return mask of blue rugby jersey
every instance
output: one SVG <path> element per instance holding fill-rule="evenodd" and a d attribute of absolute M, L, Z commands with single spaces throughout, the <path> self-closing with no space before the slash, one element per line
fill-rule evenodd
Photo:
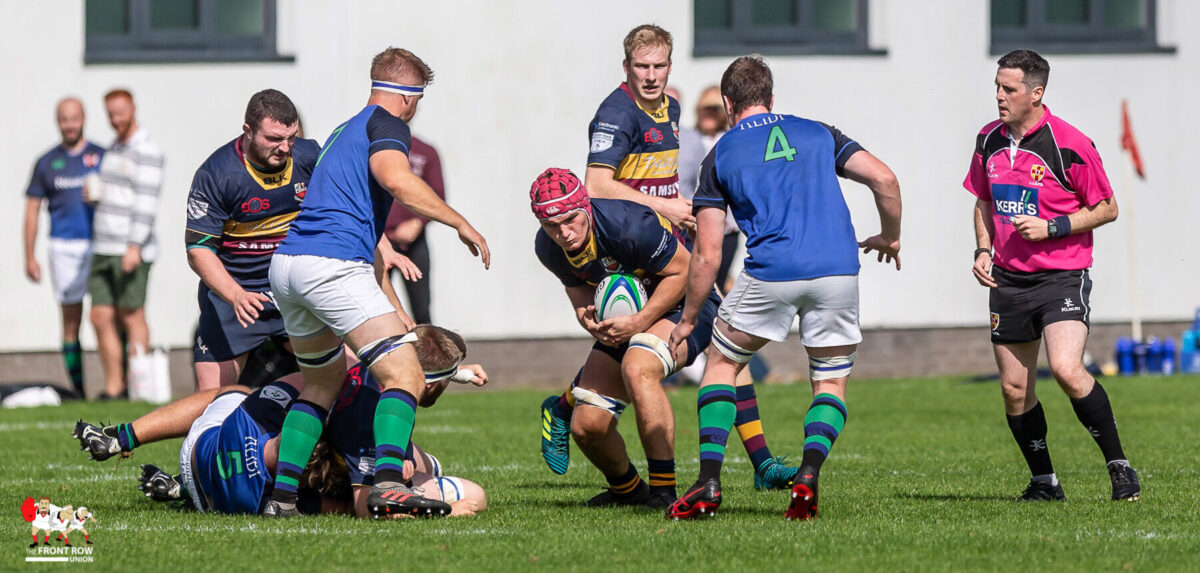
<path fill-rule="evenodd" d="M 611 167 L 615 170 L 614 178 L 647 195 L 671 198 L 678 196 L 678 167 L 680 107 L 678 101 L 668 96 L 658 110 L 645 110 L 640 107 L 627 85 L 623 83 L 602 102 L 589 126 L 589 148 L 588 165 Z"/>
<path fill-rule="evenodd" d="M 262 505 L 267 499 L 274 483 L 274 477 L 269 474 L 263 452 L 267 442 L 278 434 L 264 431 L 242 406 L 231 413 L 220 426 L 208 429 L 197 439 L 193 452 L 195 479 L 203 503 L 210 503 L 210 507 L 200 508 L 222 513 L 239 514 L 258 514 Z"/>
<path fill-rule="evenodd" d="M 693 199 L 693 211 L 708 208 L 729 209 L 747 238 L 747 256 L 743 269 L 753 277 L 765 281 L 806 280 L 825 276 L 856 275 L 859 269 L 857 242 L 849 211 L 837 180 L 847 160 L 863 147 L 835 128 L 819 122 L 792 116 L 767 113 L 744 118 L 723 136 L 702 163 L 699 187 Z"/>
<path fill-rule="evenodd" d="M 74 155 L 60 145 L 54 147 L 37 160 L 25 196 L 46 200 L 50 219 L 49 237 L 63 239 L 92 239 L 93 207 L 82 200 L 83 180 L 88 173 L 97 172 L 105 149 L 88 141 L 82 152 Z"/>
<path fill-rule="evenodd" d="M 290 158 L 282 169 L 273 173 L 259 171 L 242 153 L 241 136 L 218 149 L 203 163 L 194 176 L 187 203 L 186 241 L 189 248 L 208 248 L 216 254 L 233 279 L 245 290 L 257 292 L 269 291 L 268 273 L 271 257 L 288 232 L 289 226 L 296 217 L 306 196 L 310 180 L 320 149 L 316 141 L 304 139 L 295 140 Z"/>
<path fill-rule="evenodd" d="M 373 485 L 375 457 L 375 445 L 373 422 L 381 391 L 378 382 L 360 362 L 347 372 L 341 391 L 330 410 L 330 415 L 326 425 L 325 434 L 330 444 L 346 465 L 352 485 Z"/>
<path fill-rule="evenodd" d="M 535 239 L 535 251 L 541 263 L 557 277 L 565 287 L 589 285 L 595 286 L 608 275 L 618 273 L 631 274 L 640 278 L 649 296 L 660 280 L 657 276 L 671 261 L 680 245 L 666 219 L 651 209 L 632 201 L 594 198 L 591 202 L 593 214 L 589 241 L 580 253 L 568 254 L 540 228 Z"/>
<path fill-rule="evenodd" d="M 408 154 L 411 144 L 411 134 L 405 122 L 378 106 L 370 105 L 333 131 L 320 152 L 309 186 L 309 190 L 301 209 L 277 252 L 288 255 L 311 255 L 373 264 L 375 248 L 383 234 L 386 218 L 393 201 L 391 194 L 378 183 L 370 173 L 369 158 L 376 152 L 392 149 Z"/>

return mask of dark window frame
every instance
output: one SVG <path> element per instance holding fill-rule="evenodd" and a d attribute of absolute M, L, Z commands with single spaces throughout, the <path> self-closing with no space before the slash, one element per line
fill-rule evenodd
<path fill-rule="evenodd" d="M 219 33 L 216 29 L 216 0 L 198 0 L 199 30 L 172 31 L 154 30 L 150 28 L 150 0 L 126 0 L 126 34 L 109 34 L 89 33 L 86 29 L 86 2 L 85 7 L 85 47 L 84 64 L 133 63 L 215 62 L 292 62 L 294 57 L 279 54 L 277 50 L 277 0 L 263 0 L 263 31 L 260 35 L 244 36 Z"/>
<path fill-rule="evenodd" d="M 765 55 L 886 55 L 886 50 L 871 49 L 868 44 L 869 0 L 849 0 L 855 3 L 855 29 L 845 32 L 816 30 L 813 25 L 817 0 L 794 0 L 799 22 L 794 26 L 755 26 L 752 22 L 752 0 L 730 0 L 730 28 L 726 30 L 700 29 L 696 27 L 696 3 L 692 2 L 693 53 L 694 57 L 719 56 L 736 56 L 754 52 Z"/>
<path fill-rule="evenodd" d="M 1001 55 L 1020 48 L 1030 48 L 1046 54 L 1125 54 L 1148 53 L 1175 53 L 1175 47 L 1159 45 L 1157 35 L 1157 0 L 1144 0 L 1142 5 L 1144 24 L 1141 28 L 1117 28 L 1107 26 L 1104 21 L 1106 0 L 1088 0 L 1088 22 L 1084 24 L 1053 24 L 1046 21 L 1046 0 L 1025 0 L 1024 26 L 1019 27 L 997 28 L 989 22 L 991 55 Z"/>

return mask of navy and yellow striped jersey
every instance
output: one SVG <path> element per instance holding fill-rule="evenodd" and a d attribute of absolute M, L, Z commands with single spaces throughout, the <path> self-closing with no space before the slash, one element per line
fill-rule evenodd
<path fill-rule="evenodd" d="M 248 161 L 242 152 L 240 137 L 218 149 L 203 163 L 194 176 L 187 204 L 187 225 L 186 240 L 189 248 L 208 248 L 215 252 L 231 276 L 244 289 L 256 292 L 269 290 L 268 271 L 272 255 L 286 235 L 301 206 L 320 148 L 314 140 L 296 139 L 292 149 L 292 155 L 282 169 L 274 173 L 262 172 Z"/>
<path fill-rule="evenodd" d="M 578 253 L 567 253 L 540 228 L 535 239 L 535 250 L 539 259 L 546 268 L 556 275 L 565 287 L 596 285 L 608 275 L 617 273 L 632 274 L 641 279 L 649 296 L 660 280 L 656 277 L 671 261 L 680 245 L 668 221 L 650 208 L 631 201 L 593 198 L 591 202 L 593 216 L 589 243 Z"/>
<path fill-rule="evenodd" d="M 680 107 L 678 101 L 665 95 L 663 104 L 657 110 L 646 110 L 640 107 L 626 84 L 622 83 L 600 105 L 589 127 L 590 148 L 587 165 L 609 167 L 615 170 L 614 177 L 634 189 L 651 196 L 673 198 L 678 195 L 678 168 Z"/>

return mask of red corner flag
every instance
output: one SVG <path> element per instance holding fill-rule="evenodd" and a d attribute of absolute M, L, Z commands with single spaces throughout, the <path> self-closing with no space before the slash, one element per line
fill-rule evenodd
<path fill-rule="evenodd" d="M 1145 178 L 1143 165 L 1137 144 L 1133 134 L 1131 123 L 1128 111 L 1127 101 L 1122 100 L 1122 124 L 1121 145 L 1123 149 L 1128 150 L 1135 170 L 1139 178 Z"/>

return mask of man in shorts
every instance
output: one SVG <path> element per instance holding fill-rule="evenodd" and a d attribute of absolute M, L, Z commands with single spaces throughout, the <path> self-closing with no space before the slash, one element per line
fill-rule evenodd
<path fill-rule="evenodd" d="M 845 389 L 861 337 L 858 318 L 858 246 L 899 267 L 901 203 L 899 185 L 888 167 L 834 127 L 799 117 L 770 113 L 774 103 L 772 73 L 760 56 L 744 56 L 734 61 L 723 74 L 720 90 L 731 127 L 705 159 L 693 203 L 698 222 L 696 249 L 689 271 L 685 312 L 670 337 L 671 345 L 681 344 L 703 321 L 703 311 L 695 298 L 712 289 L 720 261 L 726 208 L 730 210 L 747 238 L 748 255 L 744 268 L 720 308 L 712 336 L 713 342 L 698 396 L 701 476 L 667 512 L 667 518 L 688 519 L 715 512 L 721 502 L 720 474 L 728 434 L 735 419 L 734 380 L 755 353 L 769 341 L 784 342 L 797 314 L 800 319 L 801 338 L 809 356 L 813 401 L 806 416 L 803 458 L 792 488 L 792 502 L 784 515 L 789 519 L 809 519 L 817 515 L 817 484 L 820 469 L 846 420 Z M 875 197 L 883 232 L 858 243 L 837 176 L 868 185 Z"/>
<path fill-rule="evenodd" d="M 194 349 L 194 363 L 198 389 L 203 390 L 236 384 L 250 352 L 270 338 L 277 348 L 289 348 L 283 318 L 271 297 L 268 273 L 271 257 L 300 209 L 320 148 L 316 141 L 297 138 L 299 115 L 292 101 L 283 93 L 270 88 L 254 94 L 247 105 L 243 133 L 214 152 L 197 170 L 189 192 L 185 238 L 189 264 L 201 279 L 198 295 L 200 314 Z"/>
<path fill-rule="evenodd" d="M 597 341 L 570 389 L 575 403 L 571 417 L 571 432 L 580 448 L 605 477 L 610 488 L 585 502 L 586 506 L 641 505 L 661 510 L 676 498 L 673 412 L 662 386 L 663 379 L 692 361 L 709 344 L 709 330 L 701 327 L 672 353 L 665 341 L 679 316 L 690 254 L 673 234 L 669 221 L 651 209 L 631 201 L 589 198 L 586 188 L 570 170 L 550 168 L 536 179 L 530 191 L 531 209 L 541 225 L 534 244 L 539 261 L 561 281 L 579 323 Z M 598 322 L 592 302 L 597 284 L 612 273 L 633 274 L 641 279 L 649 296 L 642 309 L 631 316 L 610 318 Z M 635 406 L 638 430 L 648 459 L 649 486 L 643 481 L 629 459 L 616 425 L 622 412 L 630 402 Z M 720 299 L 710 287 L 709 293 L 699 293 L 701 311 L 711 320 Z"/>
<path fill-rule="evenodd" d="M 975 196 L 974 221 L 977 247 L 972 270 L 977 282 L 990 289 L 991 339 L 999 371 L 1008 424 L 1031 472 L 1031 480 L 1019 501 L 1065 500 L 1065 494 L 1053 470 L 1046 439 L 1047 427 L 1044 411 L 1034 390 L 1041 339 L 1045 338 L 1050 372 L 1071 401 L 1075 414 L 1099 446 L 1107 465 L 1114 500 L 1138 500 L 1140 483 L 1123 450 L 1110 401 L 1103 387 L 1085 369 L 1083 358 L 1089 327 L 1093 229 L 1116 219 L 1118 209 L 1099 155 L 1090 138 L 1049 111 L 1042 101 L 1049 74 L 1049 62 L 1032 50 L 1016 50 L 1000 58 L 995 81 L 999 119 L 986 125 L 977 135 L 975 152 L 963 186 Z"/>
<path fill-rule="evenodd" d="M 416 214 L 455 228 L 464 244 L 488 266 L 491 258 L 485 240 L 462 216 L 443 202 L 411 169 L 407 156 L 412 142 L 406 121 L 412 118 L 426 86 L 434 78 L 431 68 L 410 51 L 391 47 L 374 57 L 371 68 L 371 94 L 364 109 L 334 130 L 323 147 L 310 182 L 311 189 L 287 235 L 272 258 L 269 280 L 305 380 L 304 394 L 294 402 L 281 431 L 280 471 L 265 514 L 273 516 L 294 516 L 299 477 L 321 433 L 321 428 L 346 372 L 343 343 L 362 360 L 384 389 L 374 418 L 377 455 L 376 476 L 369 505 L 375 516 L 417 512 L 437 516 L 446 506 L 414 494 L 402 480 L 402 462 L 415 420 L 416 398 L 425 382 L 414 352 L 402 342 L 406 326 L 396 312 L 398 307 L 382 290 L 390 287 L 381 257 L 392 248 L 383 238 L 384 222 L 394 199 Z"/>
<path fill-rule="evenodd" d="M 56 119 L 61 138 L 59 144 L 37 160 L 26 192 L 26 207 L 24 221 L 24 249 L 26 274 L 31 281 L 41 282 L 42 271 L 34 253 L 41 206 L 47 204 L 50 221 L 48 256 L 54 293 L 61 309 L 62 331 L 62 357 L 73 388 L 80 399 L 85 396 L 83 386 L 82 351 L 78 339 L 92 253 L 91 247 L 93 208 L 82 200 L 83 178 L 98 170 L 104 149 L 84 138 L 84 107 L 77 98 L 62 99 L 56 106 Z"/>

